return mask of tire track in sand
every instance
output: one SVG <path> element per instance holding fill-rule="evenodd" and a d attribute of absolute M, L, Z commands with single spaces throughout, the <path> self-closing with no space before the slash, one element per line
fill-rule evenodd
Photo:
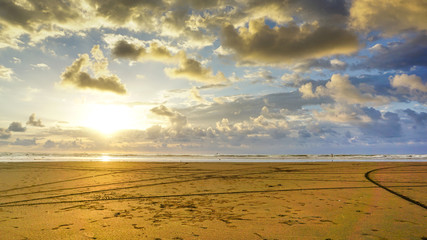
<path fill-rule="evenodd" d="M 410 198 L 395 191 L 394 191 L 391 189 L 372 179 L 370 175 L 375 172 L 377 172 L 381 170 L 396 168 L 403 167 L 409 167 L 407 166 L 396 166 L 394 167 L 387 167 L 374 169 L 369 171 L 365 173 L 365 178 L 372 183 L 385 190 L 403 199 L 419 206 L 425 209 L 427 209 L 427 206 L 422 203 Z M 419 165 L 409 165 L 412 166 L 421 166 Z"/>

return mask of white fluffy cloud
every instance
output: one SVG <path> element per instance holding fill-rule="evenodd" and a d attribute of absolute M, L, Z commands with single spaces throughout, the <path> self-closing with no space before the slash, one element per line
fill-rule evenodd
<path fill-rule="evenodd" d="M 159 106 L 151 109 L 150 111 L 155 114 L 161 116 L 167 117 L 169 119 L 171 126 L 174 130 L 180 131 L 181 129 L 187 125 L 187 119 L 185 116 L 178 112 L 170 109 L 163 105 Z"/>
<path fill-rule="evenodd" d="M 337 123 L 351 124 L 355 124 L 366 123 L 373 120 L 366 114 L 365 114 L 361 108 L 353 105 L 343 104 L 327 104 L 322 106 L 322 111 L 314 111 L 314 117 L 320 120 L 325 121 Z"/>
<path fill-rule="evenodd" d="M 43 63 L 39 63 L 37 64 L 31 64 L 32 67 L 36 69 L 45 70 L 49 70 L 50 68 L 47 64 Z"/>
<path fill-rule="evenodd" d="M 83 89 L 91 89 L 101 91 L 105 91 L 123 95 L 127 93 L 125 86 L 116 75 L 110 73 L 108 69 L 108 61 L 104 56 L 98 45 L 95 45 L 91 51 L 92 56 L 94 60 L 91 60 L 88 54 L 83 54 L 68 67 L 66 69 L 61 76 L 62 81 L 61 82 L 62 85 L 67 85 L 72 86 L 76 88 Z M 88 69 L 94 73 L 95 77 L 91 77 L 89 73 L 85 71 Z"/>
<path fill-rule="evenodd" d="M 221 133 L 232 136 L 237 137 L 244 137 L 242 136 L 251 137 L 269 137 L 277 139 L 285 137 L 289 132 L 288 123 L 285 117 L 281 114 L 271 114 L 266 106 L 264 106 L 261 111 L 261 114 L 256 117 L 250 117 L 249 120 L 245 120 L 240 122 L 230 123 L 229 118 L 224 118 L 220 121 L 216 122 L 216 129 Z"/>
<path fill-rule="evenodd" d="M 423 83 L 420 77 L 416 75 L 412 74 L 414 75 L 400 74 L 402 75 L 394 75 L 396 76 L 390 78 L 390 82 L 393 87 L 398 88 L 406 88 L 410 90 L 411 91 L 418 91 L 422 92 L 427 93 L 427 83 Z"/>
<path fill-rule="evenodd" d="M 199 91 L 196 87 L 192 87 L 190 90 L 190 98 L 201 103 L 207 103 L 208 101 L 201 96 Z"/>
<path fill-rule="evenodd" d="M 11 81 L 12 79 L 12 75 L 14 74 L 13 70 L 2 65 L 0 65 L 0 79 L 8 81 Z"/>
<path fill-rule="evenodd" d="M 348 75 L 333 74 L 331 78 L 326 84 L 325 87 L 321 86 L 317 87 L 313 93 L 312 83 L 308 83 L 300 87 L 299 90 L 301 93 L 303 98 L 326 97 L 330 97 L 336 101 L 340 103 L 355 104 L 361 104 L 365 105 L 367 104 L 380 105 L 385 104 L 391 101 L 391 99 L 387 97 L 383 96 L 376 96 L 368 92 L 362 93 L 359 88 L 355 87 L 350 81 Z"/>

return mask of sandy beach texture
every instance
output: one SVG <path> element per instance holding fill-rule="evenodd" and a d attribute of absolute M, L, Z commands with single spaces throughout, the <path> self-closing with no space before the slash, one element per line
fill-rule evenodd
<path fill-rule="evenodd" d="M 223 239 L 427 239 L 427 163 L 256 163 L 169 163 L 93 162 L 55 162 L 49 163 L 0 163 L 0 239 Z M 366 177 L 378 184 L 369 181 Z"/>

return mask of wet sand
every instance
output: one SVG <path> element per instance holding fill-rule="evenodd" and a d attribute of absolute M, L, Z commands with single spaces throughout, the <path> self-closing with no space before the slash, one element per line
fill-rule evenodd
<path fill-rule="evenodd" d="M 175 163 L 111 162 L 58 162 L 54 163 L 0 163 L 0 239 L 242 239 L 427 239 L 427 163 L 345 163 L 341 162 L 327 163 Z"/>

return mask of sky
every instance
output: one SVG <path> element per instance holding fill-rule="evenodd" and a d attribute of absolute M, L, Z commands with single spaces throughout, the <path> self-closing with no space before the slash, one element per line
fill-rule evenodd
<path fill-rule="evenodd" d="M 94 152 L 163 154 L 427 154 L 427 0 L 299 0 L 139 0 L 0 0 L 0 152 Z"/>

